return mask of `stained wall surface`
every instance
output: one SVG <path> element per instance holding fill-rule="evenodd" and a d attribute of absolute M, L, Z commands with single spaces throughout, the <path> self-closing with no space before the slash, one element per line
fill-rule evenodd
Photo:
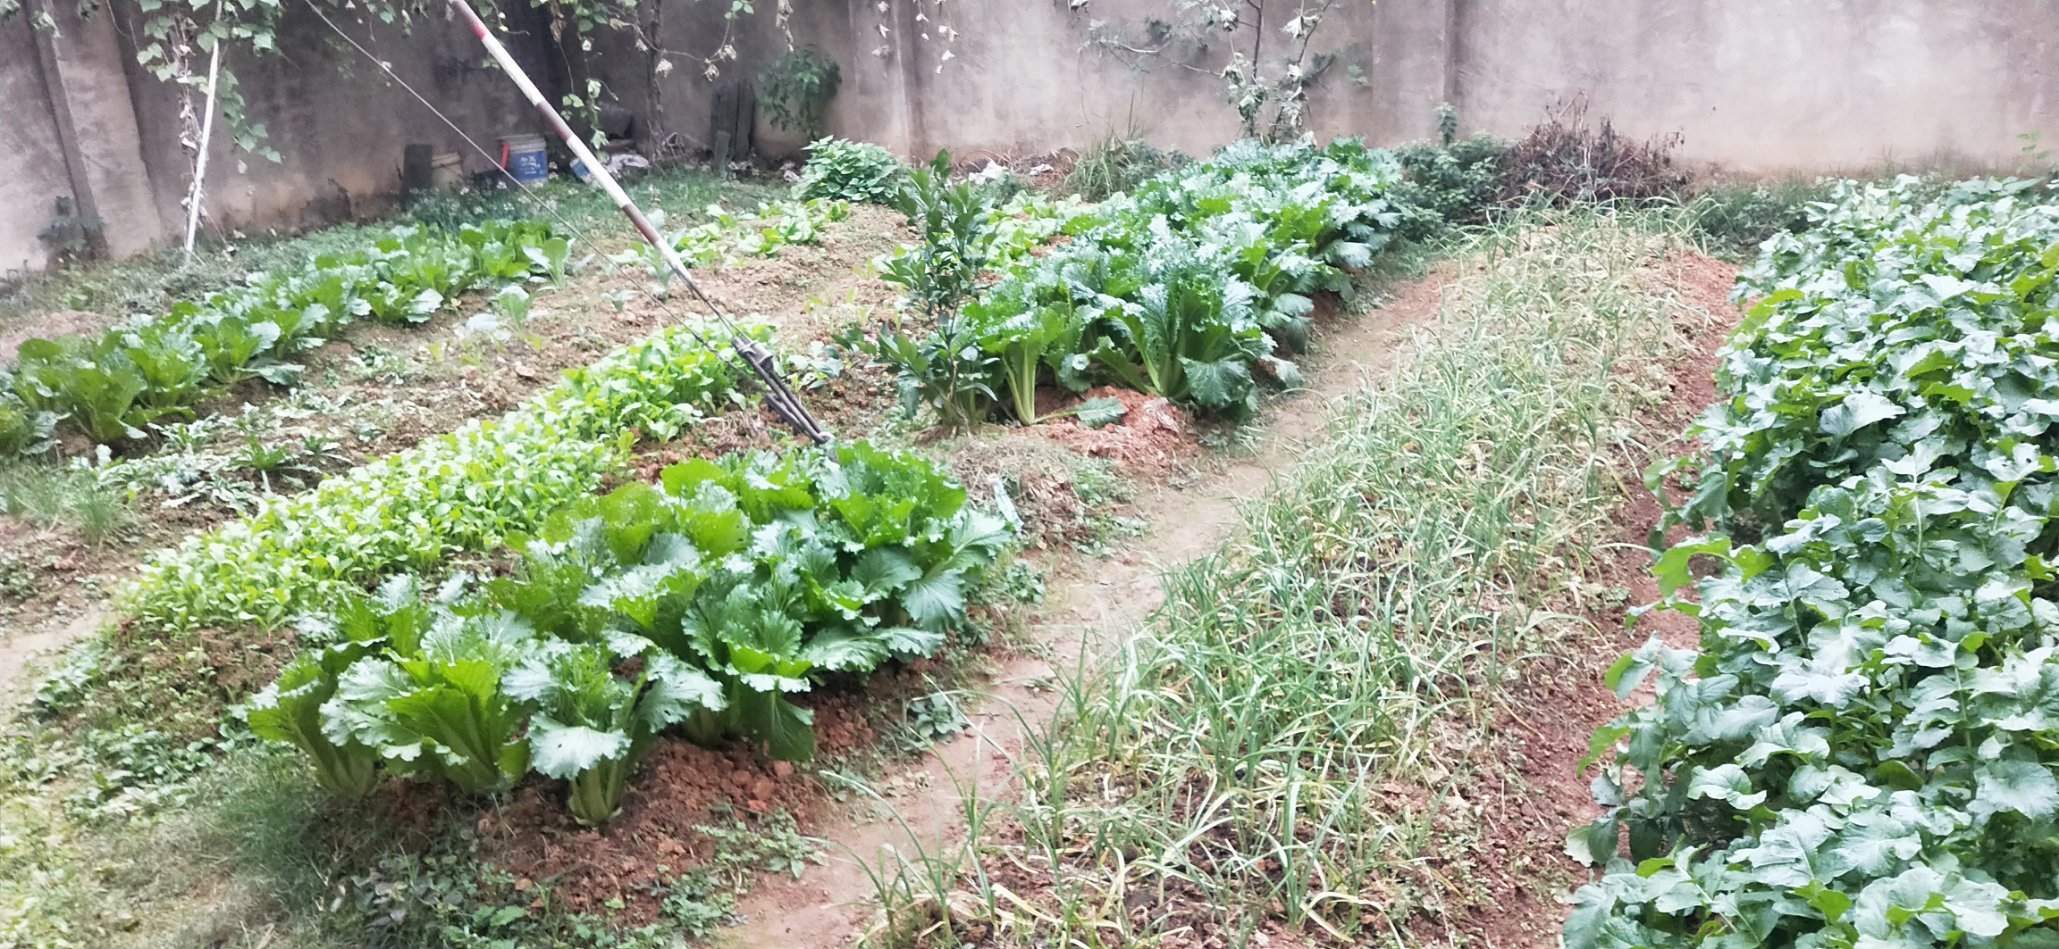
<path fill-rule="evenodd" d="M 2059 3 L 2036 0 L 1459 0 L 1341 0 L 1310 46 L 1330 64 L 1309 103 L 1314 129 L 1390 143 L 1430 135 L 1439 102 L 1457 107 L 1463 130 L 1517 134 L 1574 95 L 1634 137 L 1681 133 L 1683 158 L 1747 174 L 1865 170 L 1891 164 L 2010 169 L 2020 160 L 2026 133 L 2059 142 Z M 1218 74 L 1237 52 L 1249 56 L 1252 32 L 1152 34 L 1148 21 L 1177 19 L 1177 0 L 795 0 L 787 30 L 768 13 L 728 21 L 725 3 L 667 0 L 642 6 L 647 44 L 625 31 L 593 37 L 593 49 L 555 50 L 528 4 L 509 4 L 510 46 L 546 87 L 562 92 L 574 73 L 599 77 L 619 103 L 690 150 L 704 148 L 717 84 L 753 77 L 792 43 L 817 48 L 840 64 L 844 82 L 828 116 L 832 133 L 880 142 L 911 158 L 948 146 L 962 157 L 1036 154 L 1122 133 L 1200 154 L 1240 133 Z M 47 4 L 60 34 L 39 38 L 20 15 L 0 27 L 0 272 L 46 266 L 49 249 L 38 240 L 56 196 L 90 197 L 118 254 L 176 239 L 191 161 L 180 145 L 176 93 L 134 64 L 135 4 L 124 0 L 83 21 L 63 2 Z M 292 228 L 383 210 L 398 190 L 402 147 L 412 141 L 464 152 L 469 171 L 488 167 L 435 115 L 339 41 L 304 5 L 289 5 L 279 56 L 235 63 L 252 120 L 265 124 L 278 164 L 237 151 L 225 137 L 214 146 L 207 208 L 216 231 Z M 359 23 L 340 24 L 489 150 L 499 135 L 539 130 L 535 118 L 457 26 L 435 15 L 405 28 Z M 778 156 L 802 143 L 760 119 L 759 148 Z M 1258 58 L 1272 63 L 1292 38 L 1268 23 Z M 703 57 L 717 58 L 720 79 L 705 76 Z M 650 50 L 672 51 L 668 70 Z"/>

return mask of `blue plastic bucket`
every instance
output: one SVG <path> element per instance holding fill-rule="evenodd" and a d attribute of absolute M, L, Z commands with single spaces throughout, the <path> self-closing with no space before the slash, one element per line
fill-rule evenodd
<path fill-rule="evenodd" d="M 542 183 L 549 178 L 549 165 L 545 141 L 542 135 L 505 136 L 500 140 L 502 148 L 502 165 L 516 181 L 526 184 Z"/>

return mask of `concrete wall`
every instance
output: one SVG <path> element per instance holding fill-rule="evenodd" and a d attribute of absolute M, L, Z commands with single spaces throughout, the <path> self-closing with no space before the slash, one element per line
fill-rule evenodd
<path fill-rule="evenodd" d="M 1322 28 L 1314 48 L 1337 54 L 1337 63 L 1311 96 L 1312 125 L 1323 135 L 1357 134 L 1385 144 L 1429 135 L 1439 102 L 1457 105 L 1464 129 L 1519 135 L 1557 101 L 1585 94 L 1593 116 L 1613 116 L 1619 129 L 1639 137 L 1683 132 L 1683 158 L 1749 174 L 1870 168 L 1889 161 L 2011 168 L 2029 131 L 2059 141 L 2059 4 L 2037 0 L 1384 0 L 1376 5 L 1345 0 Z M 878 34 L 863 31 L 842 60 L 866 76 L 901 72 L 904 82 L 844 91 L 833 112 L 839 132 L 882 140 L 914 155 L 942 146 L 1023 153 L 1079 144 L 1135 124 L 1156 142 L 1200 153 L 1239 133 L 1216 74 L 1228 60 L 1228 40 L 1176 45 L 1159 55 L 1137 56 L 1084 48 L 1096 26 L 1136 39 L 1147 17 L 1170 18 L 1173 0 L 1096 0 L 1073 12 L 1063 0 L 975 0 L 944 5 L 960 31 L 953 60 L 936 73 L 937 43 L 910 42 L 905 30 L 888 39 L 892 58 L 864 55 Z M 897 109 L 913 112 L 913 132 L 882 137 Z"/>
<path fill-rule="evenodd" d="M 1680 130 L 1687 156 L 1750 171 L 1846 169 L 1935 160 L 2008 168 L 2019 158 L 2020 133 L 2039 132 L 2047 146 L 2059 139 L 2059 4 L 2034 0 L 1717 0 L 1713 2 L 1640 2 L 1633 0 L 1460 2 L 1456 98 L 1470 123 L 1507 133 L 1533 121 L 1550 98 L 1586 89 L 1597 114 L 1614 114 L 1619 127 L 1641 134 Z"/>
<path fill-rule="evenodd" d="M 304 4 L 290 3 L 281 31 L 279 56 L 231 57 L 250 116 L 267 127 L 266 145 L 280 153 L 278 163 L 237 148 L 218 121 L 211 150 L 206 207 L 215 231 L 299 227 L 386 211 L 399 189 L 403 148 L 411 142 L 460 153 L 469 172 L 491 168 L 459 135 L 362 55 L 344 45 Z M 542 131 L 534 113 L 499 72 L 484 65 L 484 54 L 467 31 L 436 16 L 409 30 L 337 23 L 487 150 L 497 149 L 497 136 Z M 160 215 L 182 229 L 189 157 L 181 148 L 176 92 L 132 65 L 128 79 Z M 512 44 L 529 69 L 542 71 L 541 44 Z M 133 32 L 134 7 L 116 4 L 124 35 Z"/>
<path fill-rule="evenodd" d="M 58 24 L 55 32 L 34 30 L 25 15 L 0 23 L 0 276 L 47 266 L 51 250 L 35 236 L 52 220 L 53 198 L 71 196 L 103 222 L 109 252 L 120 256 L 175 242 L 183 229 L 192 158 L 181 143 L 178 92 L 137 65 L 134 41 L 141 15 L 134 3 L 113 3 L 85 19 L 65 0 L 33 0 Z M 290 4 L 279 34 L 279 54 L 259 57 L 232 55 L 224 64 L 238 76 L 250 120 L 264 125 L 278 163 L 238 148 L 224 123 L 217 122 L 207 179 L 205 231 L 216 236 L 300 227 L 383 212 L 397 193 L 404 144 L 421 143 L 462 154 L 468 171 L 487 171 L 491 163 L 370 61 L 340 41 L 304 4 Z M 407 29 L 358 23 L 338 23 L 489 151 L 500 135 L 541 131 L 539 120 L 463 29 L 434 16 Z M 548 73 L 533 24 L 518 22 L 510 44 L 526 67 L 541 75 Z"/>
<path fill-rule="evenodd" d="M 1393 142 L 1430 135 L 1438 102 L 1457 105 L 1464 129 L 1517 135 L 1557 100 L 1581 94 L 1631 136 L 1684 133 L 1683 157 L 1747 173 L 1867 169 L 1886 162 L 2012 168 L 2027 131 L 2059 146 L 2059 3 L 2042 0 L 1382 0 L 1341 0 L 1315 46 L 1338 60 L 1310 101 L 1316 131 Z M 817 47 L 842 64 L 843 86 L 829 113 L 831 131 L 919 157 L 948 146 L 961 156 L 1036 154 L 1134 130 L 1161 144 L 1201 154 L 1239 134 L 1219 78 L 1232 38 L 1210 35 L 1140 56 L 1088 45 L 1096 27 L 1139 42 L 1146 19 L 1174 16 L 1172 0 L 978 0 L 793 0 L 792 40 Z M 62 0 L 32 0 L 60 21 L 60 35 L 38 37 L 19 16 L 0 27 L 0 270 L 43 266 L 47 251 L 36 239 L 58 194 L 90 195 L 119 253 L 172 239 L 180 224 L 188 158 L 179 148 L 175 94 L 133 64 L 134 3 L 122 0 L 84 21 Z M 208 206 L 218 229 L 290 228 L 382 209 L 396 189 L 402 145 L 414 141 L 465 152 L 470 170 L 486 168 L 434 115 L 346 48 L 302 5 L 289 3 L 281 56 L 236 63 L 253 118 L 265 124 L 284 161 L 275 165 L 216 143 Z M 489 149 L 498 135 L 538 129 L 534 119 L 459 28 L 433 16 L 406 30 L 355 23 L 344 26 Z M 657 125 L 704 149 L 714 88 L 695 59 L 731 44 L 738 58 L 722 63 L 723 81 L 750 78 L 788 47 L 765 1 L 758 15 L 725 24 L 726 3 L 662 0 L 659 46 L 683 53 L 656 83 Z M 649 58 L 627 35 L 601 35 L 583 65 L 557 61 L 529 4 L 508 4 L 515 52 L 547 86 L 582 68 L 602 78 L 623 105 L 653 121 Z M 760 146 L 777 155 L 800 143 L 760 122 Z M 1270 49 L 1286 39 L 1269 25 Z"/>
<path fill-rule="evenodd" d="M 21 20 L 0 26 L 0 102 L 7 103 L 0 127 L 0 160 L 5 162 L 5 173 L 0 173 L 0 231 L 0 272 L 42 268 L 50 254 L 36 234 L 51 220 L 54 196 L 70 194 L 69 177 L 55 122 L 44 88 L 42 70 L 18 64 L 34 64 L 38 56 L 36 40 Z"/>

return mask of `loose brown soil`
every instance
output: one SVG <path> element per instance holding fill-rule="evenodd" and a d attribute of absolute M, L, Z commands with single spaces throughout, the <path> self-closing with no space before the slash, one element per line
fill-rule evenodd
<path fill-rule="evenodd" d="M 1196 422 L 1164 398 L 1112 387 L 1091 390 L 1078 399 L 1044 393 L 1053 411 L 1062 411 L 1082 401 L 1109 397 L 1121 403 L 1125 411 L 1119 421 L 1098 427 L 1089 426 L 1075 417 L 1061 417 L 1042 424 L 1036 436 L 1055 442 L 1082 456 L 1113 460 L 1132 473 L 1162 476 L 1195 456 Z"/>
<path fill-rule="evenodd" d="M 97 333 L 118 320 L 108 315 L 72 310 L 55 310 L 36 313 L 33 320 L 20 317 L 0 321 L 0 365 L 15 362 L 21 344 L 31 339 L 42 338 L 48 339 L 71 334 Z"/>

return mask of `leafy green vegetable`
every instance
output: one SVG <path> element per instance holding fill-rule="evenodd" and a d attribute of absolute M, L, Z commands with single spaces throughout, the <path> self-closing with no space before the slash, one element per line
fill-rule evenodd
<path fill-rule="evenodd" d="M 1740 281 L 1739 293 L 1760 298 L 1723 354 L 1717 381 L 1727 396 L 1695 425 L 1707 455 L 1663 470 L 1688 473 L 1697 497 L 1680 514 L 1691 523 L 1728 526 L 1735 517 L 1774 528 L 1801 509 L 1810 489 L 1885 465 L 1902 477 L 2022 479 L 2010 454 L 2044 434 L 2056 408 L 2047 394 L 2059 387 L 2059 369 L 2041 359 L 2054 345 L 2047 314 L 2059 300 L 2053 277 L 2059 266 L 2059 211 L 2022 196 L 2024 183 L 1967 181 L 1928 205 L 1913 204 L 1925 192 L 1913 178 L 1888 186 L 1840 185 L 1806 236 L 1777 235 Z"/>
<path fill-rule="evenodd" d="M 493 222 L 466 226 L 457 233 L 402 227 L 360 254 L 316 259 L 307 272 L 254 276 L 248 284 L 197 302 L 181 302 L 159 317 L 133 326 L 114 328 L 97 337 L 73 337 L 57 342 L 36 339 L 21 346 L 12 384 L 16 397 L 36 411 L 55 413 L 99 444 L 117 444 L 139 436 L 147 424 L 167 415 L 191 416 L 194 406 L 223 388 L 256 376 L 283 386 L 297 381 L 300 366 L 290 358 L 362 316 L 395 323 L 421 322 L 462 293 L 489 286 L 563 275 L 570 246 L 540 222 Z"/>
<path fill-rule="evenodd" d="M 720 348 L 728 338 L 721 328 L 676 326 L 623 348 L 566 378 L 496 422 L 477 422 L 327 480 L 311 492 L 271 503 L 256 513 L 150 557 L 124 602 L 135 617 L 154 629 L 179 630 L 202 626 L 278 625 L 300 612 L 318 608 L 346 589 L 397 570 L 427 570 L 459 550 L 489 550 L 515 535 L 537 531 L 556 511 L 597 489 L 604 475 L 618 468 L 636 434 L 668 438 L 733 397 L 738 371 L 722 352 L 702 347 L 695 333 Z"/>
<path fill-rule="evenodd" d="M 334 743 L 356 741 L 378 752 L 392 769 L 438 776 L 473 794 L 508 789 L 528 768 L 530 748 L 522 736 L 524 717 L 517 697 L 504 688 L 504 680 L 537 648 L 533 627 L 512 614 L 501 613 L 450 619 L 433 625 L 409 651 L 390 641 L 385 652 L 352 663 L 339 677 L 323 732 Z"/>
<path fill-rule="evenodd" d="M 626 783 L 660 731 L 677 724 L 690 740 L 713 744 L 737 735 L 762 745 L 775 759 L 802 760 L 814 755 L 813 713 L 793 700 L 825 677 L 864 674 L 887 662 L 933 655 L 965 617 L 967 589 L 1015 538 L 1008 521 L 967 508 L 965 491 L 923 458 L 859 444 L 690 462 L 666 470 L 661 487 L 635 483 L 561 509 L 520 545 L 521 561 L 511 576 L 425 604 L 411 581 L 390 580 L 372 598 L 346 589 L 334 596 L 327 620 L 304 627 L 302 637 L 323 644 L 252 702 L 251 726 L 267 739 L 295 744 L 310 755 L 325 785 L 346 794 L 369 788 L 376 758 L 389 773 L 436 777 L 473 793 L 505 789 L 527 769 L 568 783 L 568 807 L 581 823 L 602 824 L 619 810 Z"/>
<path fill-rule="evenodd" d="M 30 452 L 42 439 L 38 438 L 36 418 L 20 400 L 12 394 L 5 375 L 0 373 L 0 458 Z"/>
<path fill-rule="evenodd" d="M 2016 182 L 1969 181 L 1926 203 L 1907 180 L 1888 186 L 1841 185 L 1808 234 L 1775 236 L 1739 291 L 1762 296 L 1724 353 L 1717 404 L 1697 425 L 1704 451 L 1652 474 L 1685 473 L 1694 490 L 1674 517 L 1725 532 L 1676 544 L 1657 564 L 1669 607 L 1699 618 L 1698 653 L 1651 642 L 1610 671 L 1620 694 L 1652 681 L 1657 699 L 1599 731 L 1593 748 L 1606 762 L 1595 786 L 1606 815 L 1576 832 L 1567 849 L 1605 870 L 1578 894 L 1564 934 L 1568 945 L 2051 946 L 2059 894 L 2059 624 L 2052 565 L 2059 552 L 2059 462 L 2044 394 L 2059 381 L 2059 331 L 2051 325 L 2059 211 Z M 1717 563 L 1689 601 L 1678 596 L 1691 556 Z"/>
<path fill-rule="evenodd" d="M 1256 408 L 1256 389 L 1250 366 L 1271 353 L 1272 341 L 1263 331 L 1252 309 L 1253 290 L 1235 277 L 1224 279 L 1214 265 L 1183 244 L 1171 244 L 1149 250 L 1142 262 L 1144 282 L 1135 301 L 1109 307 L 1102 315 L 1115 329 L 1088 355 L 1126 387 L 1241 417 Z"/>
<path fill-rule="evenodd" d="M 707 220 L 673 238 L 675 248 L 690 267 L 707 268 L 730 266 L 743 257 L 776 257 L 781 248 L 792 245 L 811 245 L 819 243 L 823 227 L 848 218 L 850 206 L 844 200 L 816 199 L 760 204 L 752 219 L 745 219 L 716 203 L 706 208 Z M 652 260 L 653 265 L 662 270 L 662 263 Z"/>
<path fill-rule="evenodd" d="M 251 699 L 246 718 L 253 733 L 265 740 L 293 744 L 313 759 L 317 781 L 330 792 L 344 797 L 361 797 L 376 786 L 378 754 L 353 736 L 344 735 L 339 743 L 323 731 L 321 710 L 337 693 L 337 677 L 363 654 L 361 648 L 353 644 L 301 655 L 286 667 L 277 681 Z"/>
<path fill-rule="evenodd" d="M 795 191 L 800 199 L 824 199 L 881 204 L 890 204 L 898 192 L 905 170 L 893 154 L 882 146 L 830 137 L 816 140 L 808 145 L 808 160 Z"/>
<path fill-rule="evenodd" d="M 1035 390 L 1049 383 L 1076 392 L 1102 381 L 1166 396 L 1203 411 L 1240 416 L 1252 409 L 1260 381 L 1298 386 L 1299 370 L 1285 355 L 1306 348 L 1315 293 L 1348 291 L 1347 270 L 1366 267 L 1402 224 L 1404 208 L 1389 197 L 1401 175 L 1392 157 L 1345 138 L 1329 146 L 1234 144 L 1211 160 L 1166 173 L 1089 211 L 1027 218 L 1039 226 L 1051 221 L 1073 240 L 1039 257 L 1018 242 L 987 240 L 1000 278 L 964 311 L 964 333 L 942 333 L 931 346 L 891 339 L 906 374 L 919 382 L 928 378 L 913 367 L 940 365 L 946 355 L 980 360 L 959 370 L 963 390 L 1005 391 L 1012 414 L 1025 423 L 1035 422 Z M 920 247 L 886 259 L 889 268 L 918 254 Z M 1057 232 L 1040 226 L 1026 230 L 1038 236 Z"/>
<path fill-rule="evenodd" d="M 883 332 L 873 352 L 897 368 L 904 411 L 912 416 L 921 402 L 930 403 L 945 426 L 966 429 L 984 420 L 995 397 L 993 371 L 997 363 L 972 342 L 961 309 L 970 298 L 988 264 L 992 221 L 985 195 L 969 182 L 952 183 L 949 154 L 941 151 L 932 162 L 908 175 L 894 202 L 921 238 L 921 243 L 880 261 L 881 279 L 904 289 L 904 306 L 926 331 L 917 337 L 897 330 Z"/>
<path fill-rule="evenodd" d="M 705 674 L 666 654 L 643 655 L 651 644 L 634 637 L 616 637 L 614 645 L 630 644 L 638 653 L 622 657 L 598 643 L 554 643 L 510 677 L 506 686 L 513 696 L 533 704 L 537 710 L 529 726 L 532 768 L 540 774 L 569 782 L 568 809 L 579 822 L 590 826 L 604 823 L 618 813 L 626 781 L 661 731 L 699 711 L 719 711 L 725 706 L 720 686 Z M 619 659 L 635 659 L 642 667 L 632 680 L 615 675 L 613 666 Z"/>

